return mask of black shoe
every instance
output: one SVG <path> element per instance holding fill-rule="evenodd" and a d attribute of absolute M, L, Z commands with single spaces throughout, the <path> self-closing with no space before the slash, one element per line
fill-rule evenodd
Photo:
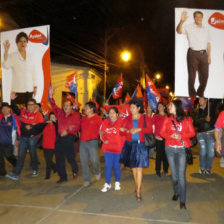
<path fill-rule="evenodd" d="M 174 194 L 172 198 L 173 201 L 177 201 L 179 197 L 179 195 L 178 194 Z"/>
<path fill-rule="evenodd" d="M 159 177 L 161 177 L 161 175 L 160 171 L 156 171 L 156 175 Z"/>
<path fill-rule="evenodd" d="M 182 202 L 180 202 L 180 209 L 185 209 L 186 211 L 186 204 Z"/>

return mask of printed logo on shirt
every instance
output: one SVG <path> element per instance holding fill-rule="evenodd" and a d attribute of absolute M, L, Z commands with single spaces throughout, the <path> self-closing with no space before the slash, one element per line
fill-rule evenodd
<path fill-rule="evenodd" d="M 48 42 L 48 40 L 46 36 L 44 34 L 37 30 L 32 30 L 29 35 L 28 37 L 29 41 L 33 42 L 34 43 L 44 43 Z"/>
<path fill-rule="evenodd" d="M 214 27 L 220 29 L 224 29 L 224 15 L 218 12 L 217 12 L 212 15 L 210 17 L 208 21 L 209 24 Z"/>
<path fill-rule="evenodd" d="M 181 122 L 180 124 L 176 124 L 175 122 L 175 124 L 179 132 L 181 132 L 183 128 Z M 171 128 L 171 130 L 176 131 L 175 127 L 172 125 Z"/>
<path fill-rule="evenodd" d="M 111 134 L 117 134 L 117 129 L 115 128 L 107 128 L 105 131 L 106 133 Z"/>

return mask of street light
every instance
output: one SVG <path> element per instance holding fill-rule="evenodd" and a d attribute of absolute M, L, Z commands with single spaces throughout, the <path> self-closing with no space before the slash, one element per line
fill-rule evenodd
<path fill-rule="evenodd" d="M 162 76 L 161 75 L 160 73 L 157 73 L 155 74 L 155 78 L 158 82 L 160 80 Z"/>
<path fill-rule="evenodd" d="M 121 53 L 121 57 L 123 61 L 128 62 L 129 61 L 131 57 L 131 53 L 128 51 L 124 51 Z"/>
<path fill-rule="evenodd" d="M 164 87 L 168 90 L 171 88 L 169 87 L 171 86 L 167 85 Z"/>

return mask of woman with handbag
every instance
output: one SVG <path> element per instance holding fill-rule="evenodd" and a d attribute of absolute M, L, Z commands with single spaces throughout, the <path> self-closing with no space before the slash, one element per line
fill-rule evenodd
<path fill-rule="evenodd" d="M 130 100 L 130 110 L 131 114 L 125 118 L 120 129 L 121 134 L 125 136 L 126 140 L 121 153 L 120 162 L 126 166 L 131 167 L 135 183 L 135 188 L 136 198 L 137 202 L 142 200 L 141 193 L 141 188 L 143 173 L 143 167 L 149 167 L 148 151 L 144 141 L 144 134 L 150 134 L 153 132 L 151 123 L 150 119 L 147 115 L 143 115 L 144 110 L 143 109 L 143 105 L 141 101 L 136 99 Z"/>
<path fill-rule="evenodd" d="M 191 118 L 187 117 L 182 106 L 182 102 L 179 100 L 175 100 L 170 103 L 169 107 L 169 111 L 168 111 L 170 115 L 165 118 L 160 132 L 161 136 L 165 139 L 166 153 L 171 171 L 174 193 L 172 200 L 176 202 L 180 196 L 180 209 L 186 209 L 186 166 L 186 154 L 185 149 L 191 146 L 190 138 L 195 137 L 195 131 L 192 123 Z"/>

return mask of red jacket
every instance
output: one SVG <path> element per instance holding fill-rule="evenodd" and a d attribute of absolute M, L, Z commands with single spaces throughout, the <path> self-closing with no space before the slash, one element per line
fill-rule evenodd
<path fill-rule="evenodd" d="M 77 112 L 72 111 L 66 118 L 66 116 L 64 110 L 59 108 L 55 103 L 54 99 L 52 98 L 51 97 L 50 101 L 53 111 L 55 114 L 58 120 L 58 132 L 60 135 L 63 130 L 67 131 L 68 134 L 76 134 L 80 129 L 80 114 Z M 69 127 L 72 127 L 71 131 L 70 129 L 69 131 Z"/>
<path fill-rule="evenodd" d="M 182 144 L 180 140 L 171 138 L 171 135 L 175 133 L 176 133 L 175 127 L 174 126 L 172 122 L 173 119 L 175 123 L 179 132 L 186 148 L 191 146 L 190 139 L 191 138 L 195 136 L 195 131 L 190 117 L 185 117 L 183 121 L 179 122 L 172 116 L 168 117 L 169 116 L 166 116 L 163 123 L 160 133 L 161 135 L 165 140 L 165 145 L 168 146 L 182 146 Z"/>
<path fill-rule="evenodd" d="M 125 138 L 125 137 L 120 135 L 120 131 L 119 130 L 123 122 L 123 119 L 119 117 L 115 122 L 113 122 L 109 119 L 105 119 L 102 124 L 100 130 L 103 131 L 104 131 L 104 135 L 101 136 L 102 141 L 108 141 L 108 144 L 104 144 L 103 142 L 102 148 L 103 152 L 121 153 Z"/>
<path fill-rule="evenodd" d="M 81 122 L 81 133 L 80 140 L 83 141 L 87 141 L 95 139 L 98 139 L 99 135 L 99 130 L 102 123 L 102 119 L 96 114 L 93 114 L 95 115 L 89 118 L 86 115 L 82 117 Z"/>
<path fill-rule="evenodd" d="M 41 123 L 45 122 L 44 121 L 42 114 L 39 112 L 30 112 L 25 109 L 22 109 L 20 114 L 21 122 L 25 124 L 35 125 Z"/>
<path fill-rule="evenodd" d="M 138 131 L 139 137 L 140 142 L 144 142 L 144 133 L 149 134 L 153 133 L 151 118 L 147 115 L 141 114 L 141 116 L 138 123 L 138 128 L 142 128 L 142 129 L 139 133 Z M 122 127 L 127 129 L 128 130 L 129 130 L 134 127 L 133 126 L 132 115 L 129 115 L 129 116 L 125 118 L 122 124 Z M 132 141 L 132 134 L 128 133 L 126 131 L 120 133 L 125 136 L 127 141 Z M 145 115 L 146 124 L 146 128 L 144 128 L 144 117 Z"/>
<path fill-rule="evenodd" d="M 55 148 L 56 134 L 56 129 L 54 124 L 48 123 L 50 124 L 47 124 L 43 131 L 43 134 L 42 147 L 46 149 L 53 149 Z"/>

